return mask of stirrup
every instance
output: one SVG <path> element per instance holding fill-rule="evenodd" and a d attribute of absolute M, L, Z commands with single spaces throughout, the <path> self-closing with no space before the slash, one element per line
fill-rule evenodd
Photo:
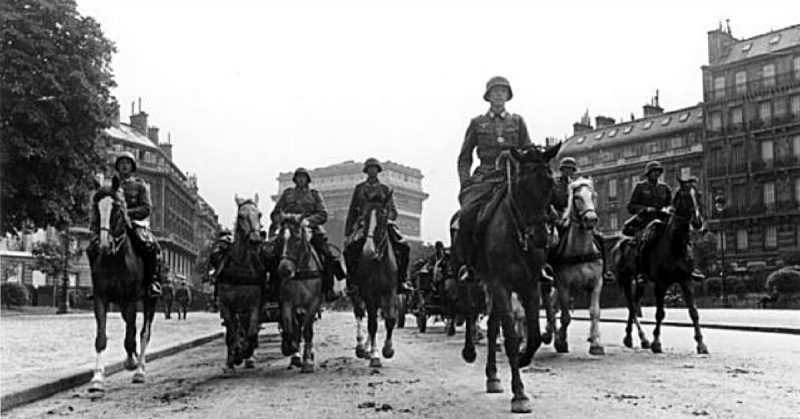
<path fill-rule="evenodd" d="M 462 265 L 459 270 L 458 275 L 459 281 L 465 282 L 469 282 L 472 278 L 472 274 L 471 270 L 468 265 Z"/>
<path fill-rule="evenodd" d="M 159 297 L 162 295 L 162 291 L 161 286 L 158 282 L 155 282 L 151 283 L 148 289 L 148 295 L 151 297 Z"/>

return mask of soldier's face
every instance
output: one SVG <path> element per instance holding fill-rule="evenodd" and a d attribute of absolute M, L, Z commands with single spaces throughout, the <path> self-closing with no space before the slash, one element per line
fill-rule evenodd
<path fill-rule="evenodd" d="M 504 86 L 496 86 L 491 88 L 488 95 L 488 99 L 492 106 L 502 106 L 508 101 L 509 93 L 508 89 Z"/>
<path fill-rule="evenodd" d="M 378 168 L 375 166 L 369 166 L 367 169 L 367 175 L 372 178 L 376 177 L 378 173 Z"/>
<path fill-rule="evenodd" d="M 652 181 L 657 181 L 659 178 L 661 174 L 661 171 L 659 170 L 651 170 L 647 175 L 648 179 Z"/>
<path fill-rule="evenodd" d="M 304 175 L 300 175 L 295 178 L 295 183 L 298 187 L 302 188 L 306 187 L 309 183 L 309 182 L 308 178 Z"/>
<path fill-rule="evenodd" d="M 562 176 L 563 175 L 567 177 L 573 177 L 574 173 L 575 175 L 575 170 L 569 167 L 565 167 L 561 169 Z"/>
<path fill-rule="evenodd" d="M 126 158 L 122 158 L 117 164 L 117 169 L 119 173 L 124 174 L 128 174 L 132 173 L 133 167 L 133 166 L 132 162 L 128 159 Z"/>

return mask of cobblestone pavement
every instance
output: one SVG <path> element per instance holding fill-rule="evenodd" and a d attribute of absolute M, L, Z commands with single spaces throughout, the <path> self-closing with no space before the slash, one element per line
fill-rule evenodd
<path fill-rule="evenodd" d="M 784 327 L 800 329 L 800 310 L 777 310 L 769 309 L 765 310 L 743 309 L 724 309 L 709 308 L 705 309 L 698 309 L 700 324 L 716 324 L 742 326 L 761 326 Z M 691 323 L 687 309 L 683 307 L 667 307 L 665 321 Z M 601 319 L 627 319 L 627 309 L 619 308 L 603 308 L 601 312 Z M 655 307 L 642 307 L 643 319 L 655 321 Z M 588 310 L 575 310 L 573 315 L 588 317 Z"/>
<path fill-rule="evenodd" d="M 53 380 L 78 368 L 93 366 L 95 358 L 94 342 L 96 329 L 93 313 L 60 315 L 29 315 L 3 316 L 0 320 L 0 388 L 3 395 Z M 217 313 L 194 312 L 188 314 L 186 322 L 175 319 L 165 320 L 162 313 L 157 313 L 153 326 L 149 352 L 223 330 Z M 107 328 L 108 341 L 106 362 L 110 364 L 125 359 L 125 353 L 123 346 L 124 334 L 124 323 L 119 313 L 109 313 Z M 136 323 L 142 325 L 141 312 Z"/>

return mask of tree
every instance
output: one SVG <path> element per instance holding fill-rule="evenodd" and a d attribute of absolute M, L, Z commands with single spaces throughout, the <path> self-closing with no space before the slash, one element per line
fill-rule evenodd
<path fill-rule="evenodd" d="M 69 259 L 68 262 L 78 261 L 84 252 L 78 247 L 70 245 L 66 255 L 63 243 L 44 241 L 35 244 L 31 252 L 34 256 L 34 268 L 45 273 L 47 275 L 53 277 L 57 281 L 64 277 L 65 257 Z"/>
<path fill-rule="evenodd" d="M 697 234 L 697 236 L 693 238 L 693 244 L 692 253 L 694 260 L 695 266 L 702 271 L 707 272 L 716 259 L 718 254 L 718 242 L 717 235 L 711 232 L 707 232 L 703 234 Z"/>
<path fill-rule="evenodd" d="M 36 227 L 55 226 L 62 230 L 68 223 L 86 221 L 93 175 L 104 166 L 103 148 L 100 139 L 104 129 L 110 126 L 117 108 L 109 89 L 115 86 L 109 63 L 115 48 L 112 42 L 105 38 L 98 23 L 93 18 L 79 15 L 74 0 L 6 0 L 0 3 L 0 73 L 0 166 L 2 170 L 2 211 L 0 225 L 3 232 L 18 230 L 25 226 Z"/>

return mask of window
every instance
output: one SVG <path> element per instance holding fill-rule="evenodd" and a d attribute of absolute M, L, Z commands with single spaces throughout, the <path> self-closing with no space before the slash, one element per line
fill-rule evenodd
<path fill-rule="evenodd" d="M 800 204 L 800 178 L 796 178 L 798 179 L 795 179 L 795 189 L 794 193 L 795 197 L 795 203 Z"/>
<path fill-rule="evenodd" d="M 632 131 L 633 127 L 632 125 L 627 127 L 626 127 L 623 132 L 624 134 L 628 134 Z"/>
<path fill-rule="evenodd" d="M 800 95 L 795 95 L 790 97 L 790 110 L 792 115 L 796 117 L 800 117 Z"/>
<path fill-rule="evenodd" d="M 719 130 L 721 127 L 721 116 L 720 112 L 713 112 L 711 114 L 709 130 Z"/>
<path fill-rule="evenodd" d="M 717 168 L 723 168 L 723 152 L 722 147 L 713 147 L 711 150 L 711 163 L 712 167 Z"/>
<path fill-rule="evenodd" d="M 800 80 L 800 56 L 796 57 L 794 57 L 793 61 L 794 79 L 796 80 Z"/>
<path fill-rule="evenodd" d="M 618 130 L 616 129 L 614 129 L 610 131 L 608 135 L 609 137 L 613 137 L 617 134 Z"/>
<path fill-rule="evenodd" d="M 609 216 L 609 228 L 612 230 L 618 230 L 619 228 L 618 214 L 616 213 L 611 213 Z"/>
<path fill-rule="evenodd" d="M 800 159 L 800 135 L 795 135 L 793 138 L 792 142 L 793 154 L 794 156 Z"/>
<path fill-rule="evenodd" d="M 583 143 L 586 137 L 585 136 L 583 136 L 581 137 L 577 140 L 578 145 L 579 144 Z"/>
<path fill-rule="evenodd" d="M 731 109 L 731 123 L 734 124 L 742 124 L 743 122 L 743 117 L 742 108 L 741 106 L 737 106 L 732 108 Z"/>
<path fill-rule="evenodd" d="M 759 104 L 759 116 L 760 120 L 766 123 L 770 122 L 772 114 L 771 109 L 771 104 L 768 100 Z"/>
<path fill-rule="evenodd" d="M 668 125 L 670 123 L 671 119 L 671 117 L 668 117 L 663 120 L 662 119 L 661 125 L 664 126 Z"/>
<path fill-rule="evenodd" d="M 738 184 L 733 186 L 733 192 L 734 204 L 736 209 L 744 209 L 747 205 L 747 196 L 745 184 Z"/>
<path fill-rule="evenodd" d="M 724 96 L 725 81 L 724 77 L 716 77 L 714 80 L 714 98 L 719 99 L 723 98 Z"/>
<path fill-rule="evenodd" d="M 736 232 L 736 240 L 737 250 L 745 250 L 747 249 L 748 239 L 748 235 L 747 230 L 743 229 L 738 229 Z"/>
<path fill-rule="evenodd" d="M 761 143 L 762 160 L 766 162 L 774 160 L 773 145 L 773 140 L 766 140 Z"/>
<path fill-rule="evenodd" d="M 617 179 L 613 178 L 609 179 L 608 186 L 609 187 L 608 194 L 609 198 L 616 198 L 617 196 Z"/>
<path fill-rule="evenodd" d="M 677 149 L 683 147 L 685 144 L 684 137 L 678 136 L 677 137 L 673 137 L 670 141 L 672 150 L 673 149 Z"/>
<path fill-rule="evenodd" d="M 687 166 L 685 167 L 681 167 L 680 172 L 680 176 L 682 179 L 686 179 L 691 176 L 691 168 Z"/>
<path fill-rule="evenodd" d="M 690 114 L 689 112 L 685 112 L 687 113 L 681 115 L 679 119 L 680 122 L 684 122 L 689 119 Z"/>
<path fill-rule="evenodd" d="M 763 186 L 763 198 L 765 207 L 769 210 L 774 210 L 775 204 L 775 186 L 774 182 L 765 182 Z"/>
<path fill-rule="evenodd" d="M 764 236 L 765 234 L 765 248 L 773 248 L 777 247 L 777 226 L 773 225 L 769 225 L 765 227 Z"/>
<path fill-rule="evenodd" d="M 751 49 L 752 45 L 752 43 L 748 43 L 742 46 L 742 52 L 746 53 Z"/>
<path fill-rule="evenodd" d="M 599 140 L 603 138 L 604 134 L 604 132 L 600 132 L 595 136 L 595 140 Z"/>
<path fill-rule="evenodd" d="M 747 89 L 747 75 L 746 71 L 736 72 L 735 78 L 736 94 L 742 94 L 746 93 Z"/>
<path fill-rule="evenodd" d="M 769 43 L 770 45 L 774 45 L 778 43 L 781 37 L 781 34 L 777 34 L 772 38 L 770 39 Z"/>
<path fill-rule="evenodd" d="M 744 143 L 739 142 L 741 143 L 733 144 L 732 149 L 732 153 L 733 165 L 734 169 L 742 169 L 745 165 L 745 157 L 744 148 L 745 150 Z"/>
<path fill-rule="evenodd" d="M 644 123 L 643 129 L 647 130 L 648 129 L 652 126 L 653 122 L 652 121 L 648 121 Z"/>
<path fill-rule="evenodd" d="M 774 64 L 770 64 L 763 66 L 762 70 L 763 76 L 763 87 L 775 87 L 775 68 Z"/>

